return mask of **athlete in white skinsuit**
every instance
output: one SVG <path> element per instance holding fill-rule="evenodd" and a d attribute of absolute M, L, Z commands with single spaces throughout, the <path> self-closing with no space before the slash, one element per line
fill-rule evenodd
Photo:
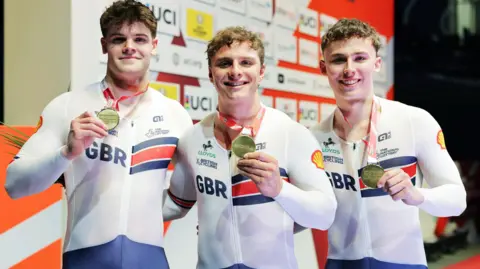
<path fill-rule="evenodd" d="M 107 74 L 103 82 L 93 84 L 86 88 L 62 94 L 48 104 L 41 116 L 43 123 L 36 133 L 25 144 L 7 170 L 6 190 L 13 199 L 37 193 L 48 188 L 64 173 L 68 205 L 67 233 L 64 242 L 63 269 L 169 268 L 163 248 L 162 195 L 164 190 L 167 167 L 174 156 L 179 136 L 193 124 L 188 114 L 178 102 L 167 98 L 157 91 L 148 87 L 148 69 L 150 58 L 156 47 L 156 20 L 151 11 L 142 4 L 132 1 L 123 1 L 113 4 L 100 19 L 103 32 L 102 45 L 104 52 L 108 54 Z M 121 119 L 117 127 L 107 133 L 104 123 L 94 115 L 106 106 L 110 106 L 118 111 Z M 112 102 L 124 96 L 124 100 Z"/>
<path fill-rule="evenodd" d="M 324 170 L 318 143 L 308 130 L 278 110 L 262 107 L 257 90 L 265 69 L 263 62 L 263 45 L 256 35 L 238 27 L 221 30 L 210 42 L 207 50 L 210 67 L 210 77 L 217 90 L 219 97 L 218 112 L 208 116 L 181 137 L 179 145 L 179 159 L 172 176 L 169 192 L 164 208 L 164 219 L 168 220 L 183 217 L 197 201 L 199 218 L 198 269 L 220 268 L 239 269 L 257 268 L 261 269 L 298 268 L 294 254 L 293 235 L 293 222 L 309 227 L 325 230 L 331 225 L 336 207 L 336 201 Z M 231 143 L 241 134 L 245 133 L 255 139 L 256 152 L 245 154 L 242 159 L 231 152 Z"/>
<path fill-rule="evenodd" d="M 435 216 L 456 216 L 462 213 L 466 206 L 466 193 L 458 171 L 446 149 L 442 129 L 429 113 L 421 109 L 374 96 L 372 75 L 380 69 L 381 59 L 377 54 L 380 44 L 378 35 L 374 29 L 361 21 L 344 19 L 338 22 L 328 30 L 322 39 L 322 47 L 324 59 L 321 63 L 322 72 L 328 76 L 337 104 L 337 109 L 323 122 L 310 129 L 322 145 L 325 166 L 339 204 L 334 222 L 328 232 L 329 238 L 328 260 L 326 268 L 386 269 L 427 268 L 419 217 L 419 208 Z M 377 185 L 369 189 L 362 180 L 361 173 L 372 157 L 387 171 L 380 179 Z M 424 179 L 431 189 L 420 188 Z M 369 155 L 367 149 L 373 149 Z"/>

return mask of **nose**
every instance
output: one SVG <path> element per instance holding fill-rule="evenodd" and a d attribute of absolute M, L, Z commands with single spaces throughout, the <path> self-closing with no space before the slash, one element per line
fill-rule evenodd
<path fill-rule="evenodd" d="M 352 61 L 352 59 L 348 59 L 344 67 L 343 73 L 344 77 L 353 77 L 355 74 L 354 65 Z"/>
<path fill-rule="evenodd" d="M 129 39 L 128 38 L 125 42 L 125 44 L 122 50 L 123 53 L 129 55 L 133 54 L 135 53 L 135 49 L 133 45 L 134 44 L 133 40 Z"/>
<path fill-rule="evenodd" d="M 231 79 L 239 79 L 241 76 L 241 69 L 238 63 L 234 62 L 231 67 L 228 74 Z"/>

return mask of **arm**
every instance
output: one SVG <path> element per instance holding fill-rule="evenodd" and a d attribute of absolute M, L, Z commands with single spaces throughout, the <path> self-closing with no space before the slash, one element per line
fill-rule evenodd
<path fill-rule="evenodd" d="M 333 222 L 337 205 L 337 202 L 332 187 L 326 174 L 323 168 L 323 157 L 318 143 L 312 134 L 304 127 L 296 123 L 289 130 L 288 136 L 287 154 L 290 158 L 288 168 L 289 179 L 291 183 L 284 182 L 279 195 L 274 198 L 286 211 L 298 225 L 310 228 L 314 228 L 324 230 L 328 229 Z"/>
<path fill-rule="evenodd" d="M 194 184 L 194 178 L 192 166 L 188 162 L 186 147 L 187 141 L 186 141 L 189 131 L 184 136 L 179 139 L 179 143 L 174 157 L 175 167 L 170 181 L 170 185 L 162 212 L 164 221 L 169 221 L 184 217 L 196 202 L 196 190 Z"/>
<path fill-rule="evenodd" d="M 7 167 L 5 188 L 9 196 L 14 199 L 44 191 L 52 185 L 65 171 L 70 163 L 61 152 L 66 140 L 68 127 L 68 123 L 65 118 L 66 104 L 68 100 L 68 94 L 63 94 L 50 102 L 44 110 L 41 117 L 42 122 L 40 128 L 28 139 L 19 152 L 12 163 Z"/>
<path fill-rule="evenodd" d="M 412 130 L 415 141 L 416 153 L 418 164 L 423 175 L 430 188 L 421 188 L 419 189 L 425 200 L 417 207 L 436 217 L 456 216 L 460 215 L 466 208 L 466 192 L 458 170 L 454 162 L 446 149 L 441 128 L 435 119 L 427 112 L 421 109 L 417 109 L 411 114 Z"/>

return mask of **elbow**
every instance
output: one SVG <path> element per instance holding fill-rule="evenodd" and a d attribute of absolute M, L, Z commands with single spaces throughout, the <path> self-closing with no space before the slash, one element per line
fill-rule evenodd
<path fill-rule="evenodd" d="M 458 199 L 457 205 L 454 209 L 452 213 L 452 216 L 458 216 L 462 214 L 466 209 L 467 205 L 467 200 L 466 193 L 464 190 L 463 194 L 458 196 L 459 200 Z"/>
<path fill-rule="evenodd" d="M 20 190 L 19 192 L 19 188 L 16 187 L 13 183 L 8 181 L 8 178 L 7 181 L 4 186 L 6 192 L 8 196 L 12 199 L 18 199 L 24 196 Z"/>
<path fill-rule="evenodd" d="M 319 221 L 317 227 L 313 227 L 315 228 L 324 231 L 329 229 L 333 223 L 334 222 L 337 206 L 337 202 L 335 198 L 336 197 L 333 197 L 327 201 L 327 206 L 323 207 L 321 212 L 322 212 L 318 217 Z"/>

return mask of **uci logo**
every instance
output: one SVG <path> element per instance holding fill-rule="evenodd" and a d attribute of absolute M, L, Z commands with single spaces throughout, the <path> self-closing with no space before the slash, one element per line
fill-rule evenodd
<path fill-rule="evenodd" d="M 316 28 L 317 26 L 317 22 L 315 18 L 313 17 L 307 17 L 306 15 L 302 14 L 301 13 L 300 19 L 300 23 L 305 26 L 307 26 L 311 28 Z"/>
<path fill-rule="evenodd" d="M 191 108 L 193 110 L 212 111 L 212 98 L 206 97 L 194 96 L 190 95 L 186 95 L 185 98 L 185 108 L 187 109 Z"/>
<path fill-rule="evenodd" d="M 299 112 L 300 112 L 300 119 L 305 120 L 310 120 L 315 121 L 317 120 L 317 116 L 318 112 L 313 109 L 303 109 L 301 108 Z"/>
<path fill-rule="evenodd" d="M 160 7 L 156 8 L 155 5 L 150 4 L 146 4 L 146 6 L 150 8 L 158 22 L 162 21 L 170 25 L 177 25 L 176 18 L 176 12 L 167 8 L 164 8 Z"/>

